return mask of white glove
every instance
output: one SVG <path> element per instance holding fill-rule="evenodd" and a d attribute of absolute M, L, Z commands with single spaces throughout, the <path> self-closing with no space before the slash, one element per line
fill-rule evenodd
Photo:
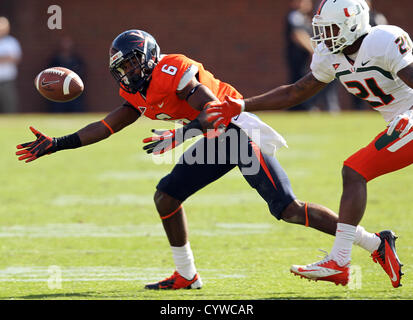
<path fill-rule="evenodd" d="M 400 137 L 401 138 L 408 133 L 413 126 L 413 110 L 409 110 L 395 117 L 389 124 L 387 132 L 387 135 L 392 135 L 393 131 L 396 130 L 396 132 L 400 132 L 399 138 Z"/>

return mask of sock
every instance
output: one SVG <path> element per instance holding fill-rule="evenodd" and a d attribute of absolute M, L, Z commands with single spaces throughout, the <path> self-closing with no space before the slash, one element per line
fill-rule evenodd
<path fill-rule="evenodd" d="M 379 246 L 381 242 L 380 238 L 376 235 L 377 234 L 367 232 L 362 226 L 357 226 L 355 238 L 354 243 L 358 245 L 371 253 L 378 249 Z"/>
<path fill-rule="evenodd" d="M 194 257 L 188 241 L 184 246 L 180 247 L 175 247 L 171 246 L 174 261 L 176 266 L 176 270 L 178 271 L 180 275 L 184 277 L 185 279 L 190 280 L 195 276 L 196 272 L 194 261 Z"/>
<path fill-rule="evenodd" d="M 336 235 L 333 247 L 330 254 L 331 258 L 336 261 L 339 266 L 343 266 L 349 263 L 351 259 L 351 251 L 353 243 L 355 239 L 356 231 L 356 226 L 341 223 L 337 223 Z"/>

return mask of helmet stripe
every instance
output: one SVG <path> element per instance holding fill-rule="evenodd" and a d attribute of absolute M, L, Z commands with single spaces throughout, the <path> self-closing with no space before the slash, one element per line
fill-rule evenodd
<path fill-rule="evenodd" d="M 344 12 L 346 17 L 350 17 L 350 15 L 348 9 L 349 8 L 344 8 Z"/>
<path fill-rule="evenodd" d="M 323 0 L 320 4 L 318 10 L 317 11 L 317 15 L 320 15 L 321 11 L 327 0 Z"/>

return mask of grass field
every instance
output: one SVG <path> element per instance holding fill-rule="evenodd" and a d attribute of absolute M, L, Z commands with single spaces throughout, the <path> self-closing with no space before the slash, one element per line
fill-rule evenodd
<path fill-rule="evenodd" d="M 141 120 L 103 142 L 80 149 L 60 152 L 27 164 L 18 162 L 14 154 L 16 144 L 32 140 L 29 124 L 51 136 L 59 136 L 74 132 L 88 123 L 102 118 L 103 114 L 65 115 L 36 115 L 0 116 L 0 185 L 0 299 L 121 299 L 154 300 L 212 299 L 216 300 L 275 299 L 413 299 L 413 226 L 411 196 L 413 166 L 369 182 L 368 206 L 362 224 L 371 233 L 391 228 L 398 236 L 398 254 L 404 265 L 403 288 L 393 289 L 388 278 L 378 264 L 373 263 L 368 253 L 354 246 L 352 259 L 357 281 L 346 287 L 320 282 L 310 282 L 293 276 L 289 271 L 290 264 L 303 264 L 317 261 L 322 254 L 318 249 L 330 251 L 334 238 L 310 229 L 276 220 L 269 214 L 265 202 L 250 188 L 236 169 L 198 193 L 185 204 L 190 230 L 190 241 L 204 286 L 201 290 L 167 291 L 152 292 L 143 289 L 144 284 L 170 275 L 174 268 L 171 253 L 152 200 L 157 181 L 173 167 L 169 164 L 156 164 L 141 150 L 143 138 L 148 136 L 150 128 L 165 127 L 164 123 Z M 384 127 L 384 122 L 378 113 L 345 113 L 340 115 L 285 113 L 259 115 L 286 138 L 290 148 L 278 150 L 277 157 L 289 175 L 298 199 L 324 204 L 337 212 L 341 190 L 341 167 L 344 159 L 371 141 Z"/>

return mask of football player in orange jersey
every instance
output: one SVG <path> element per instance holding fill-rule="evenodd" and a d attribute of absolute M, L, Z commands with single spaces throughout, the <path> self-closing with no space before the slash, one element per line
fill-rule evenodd
<path fill-rule="evenodd" d="M 275 150 L 285 144 L 284 138 L 252 114 L 244 113 L 238 117 L 224 123 L 219 132 L 212 130 L 212 134 L 199 140 L 186 150 L 171 172 L 160 181 L 154 196 L 155 204 L 170 244 L 176 269 L 172 276 L 159 282 L 146 285 L 146 289 L 166 289 L 201 288 L 202 282 L 196 270 L 192 251 L 188 240 L 187 221 L 182 203 L 190 196 L 212 182 L 218 179 L 237 166 L 247 181 L 267 203 L 272 215 L 287 222 L 305 225 L 329 234 L 334 235 L 337 223 L 337 215 L 329 209 L 319 205 L 298 200 L 292 190 L 288 177 L 274 156 Z M 202 64 L 179 54 L 160 55 L 159 47 L 152 35 L 140 30 L 130 30 L 124 32 L 115 38 L 110 49 L 110 70 L 120 87 L 120 94 L 125 100 L 124 104 L 108 114 L 103 120 L 92 123 L 72 134 L 63 137 L 51 138 L 30 127 L 37 139 L 17 146 L 19 159 L 29 162 L 47 154 L 66 149 L 72 149 L 98 142 L 121 130 L 143 116 L 153 119 L 181 122 L 185 125 L 179 128 L 162 132 L 153 129 L 154 136 L 144 139 L 144 149 L 149 153 L 160 154 L 197 135 L 208 134 L 208 129 L 214 126 L 206 120 L 205 107 L 229 96 L 238 99 L 242 98 L 241 94 L 228 84 L 215 79 L 211 73 L 205 70 Z M 369 235 L 363 229 L 359 229 L 359 245 L 367 250 L 363 240 Z M 259 129 L 260 137 L 249 136 L 249 129 Z M 187 160 L 195 153 L 202 160 L 192 163 Z M 250 164 L 246 159 L 252 159 Z M 244 157 L 245 153 L 251 157 Z M 233 143 L 237 148 L 232 148 Z M 236 137 L 233 141 L 234 132 Z"/>

